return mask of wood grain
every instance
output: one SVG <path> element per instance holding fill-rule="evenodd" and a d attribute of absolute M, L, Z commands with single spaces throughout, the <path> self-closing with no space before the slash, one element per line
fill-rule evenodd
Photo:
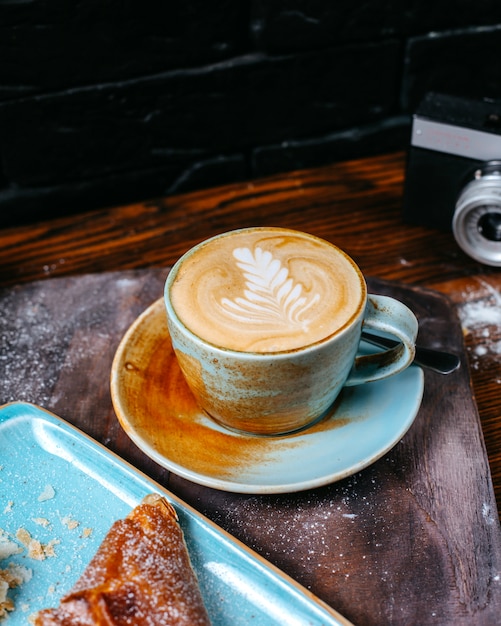
<path fill-rule="evenodd" d="M 434 288 L 448 295 L 455 304 L 462 319 L 475 395 L 481 418 L 499 509 L 501 505 L 501 315 L 500 311 L 501 275 L 499 269 L 482 266 L 461 252 L 450 233 L 403 224 L 401 216 L 405 169 L 405 154 L 398 153 L 353 161 L 172 197 L 94 211 L 78 215 L 0 231 L 0 286 L 14 285 L 37 279 L 86 273 L 170 265 L 188 248 L 207 237 L 229 229 L 258 224 L 286 226 L 302 229 L 337 243 L 353 257 L 367 275 Z"/>
<path fill-rule="evenodd" d="M 424 400 L 416 420 L 401 442 L 371 466 L 338 483 L 298 493 L 261 496 L 226 493 L 192 483 L 164 470 L 139 450 L 119 426 L 111 404 L 109 380 L 112 359 L 122 335 L 139 313 L 160 297 L 168 268 L 119 272 L 103 272 L 29 283 L 0 290 L 0 353 L 9 357 L 0 382 L 0 403 L 20 399 L 35 402 L 65 418 L 163 484 L 327 601 L 357 625 L 492 624 L 501 610 L 501 590 L 496 578 L 501 568 L 501 534 L 478 415 L 472 396 L 464 352 L 461 328 L 450 301 L 436 292 L 369 278 L 369 290 L 397 297 L 413 308 L 420 322 L 424 341 L 461 354 L 464 367 L 446 378 L 426 371 Z M 160 418 L 158 405 L 151 412 Z"/>
<path fill-rule="evenodd" d="M 16 299 L 19 340 L 23 340 L 23 360 L 16 389 L 22 396 L 24 375 L 36 376 L 34 400 L 51 407 L 132 461 L 171 486 L 318 593 L 341 611 L 356 611 L 357 623 L 447 623 L 459 603 L 463 610 L 455 623 L 497 623 L 472 619 L 472 611 L 486 615 L 500 593 L 485 576 L 472 584 L 470 575 L 495 548 L 482 552 L 477 563 L 457 557 L 468 526 L 463 525 L 462 504 L 450 489 L 432 481 L 439 452 L 448 463 L 471 437 L 487 449 L 498 509 L 501 503 L 501 271 L 475 263 L 460 251 L 451 234 L 404 224 L 401 218 L 405 165 L 404 154 L 391 154 L 168 198 L 100 210 L 0 231 L 0 285 L 5 303 Z M 71 330 L 62 344 L 56 345 L 41 364 L 31 350 L 33 334 L 26 321 L 49 320 L 49 311 L 67 312 L 84 303 L 82 297 L 99 299 L 94 282 L 103 272 L 155 267 L 162 274 L 189 246 L 224 230 L 255 224 L 285 226 L 305 230 L 339 244 L 357 261 L 365 275 L 402 283 L 402 289 L 431 288 L 447 296 L 442 324 L 437 310 L 427 315 L 426 305 L 420 313 L 420 340 L 434 346 L 457 345 L 459 331 L 467 348 L 462 370 L 463 384 L 451 394 L 446 378 L 428 397 L 427 418 L 415 434 L 425 446 L 426 432 L 438 429 L 443 446 L 422 456 L 399 454 L 397 464 L 389 463 L 380 483 L 401 488 L 409 472 L 414 478 L 420 458 L 428 470 L 420 474 L 418 491 L 405 492 L 398 507 L 392 500 L 382 500 L 380 491 L 370 493 L 374 516 L 371 528 L 360 534 L 328 528 L 343 544 L 343 558 L 332 543 L 326 551 L 329 557 L 321 560 L 323 545 L 307 512 L 326 512 L 329 501 L 338 502 L 341 513 L 354 514 L 352 495 L 368 496 L 376 478 L 370 469 L 360 483 L 348 481 L 344 485 L 283 501 L 277 509 L 277 498 L 247 499 L 239 507 L 220 492 L 208 494 L 168 476 L 131 448 L 109 408 L 106 383 L 97 390 L 69 365 L 94 368 L 95 376 L 107 381 L 109 364 L 115 345 L 105 337 L 125 330 L 157 288 L 158 283 L 124 282 L 129 297 L 115 310 L 110 302 L 100 308 L 101 314 L 88 312 L 84 327 Z M 485 546 L 487 524 L 499 524 L 495 501 L 478 504 L 491 480 L 478 485 L 470 472 L 462 476 L 472 498 L 466 509 L 472 521 L 471 537 Z M 372 570 L 364 566 L 365 545 L 378 552 L 377 536 L 412 547 L 415 561 L 395 563 L 388 553 L 378 561 L 372 552 Z M 278 537 L 280 524 L 291 512 L 299 512 L 306 533 L 312 533 L 312 556 L 304 539 L 295 547 Z M 442 614 L 419 619 L 420 604 L 410 584 L 416 566 L 431 574 L 421 594 L 433 599 L 433 607 L 445 602 Z M 36 309 L 30 308 L 30 296 L 40 292 L 40 279 L 49 287 L 54 277 L 69 281 L 56 303 L 39 302 Z M 260 544 L 251 522 L 268 512 L 275 526 L 274 543 Z M 466 412 L 460 408 L 471 403 L 470 375 L 481 422 L 477 433 L 464 431 Z M 390 522 L 400 507 L 413 513 L 395 535 Z M 450 431 L 440 431 L 440 417 L 454 405 L 457 422 L 449 424 Z M 356 575 L 346 567 L 346 552 L 353 552 L 361 570 Z M 370 570 L 381 587 L 372 599 L 366 587 Z M 441 507 L 456 506 L 457 518 L 453 521 L 441 519 Z M 1 379 L 12 364 L 6 352 L 0 352 Z M 450 584 L 447 594 L 431 582 L 443 575 Z M 449 302 L 460 321 L 457 326 L 450 322 Z M 89 337 L 88 324 L 96 331 Z M 67 358 L 59 368 L 61 354 Z"/>

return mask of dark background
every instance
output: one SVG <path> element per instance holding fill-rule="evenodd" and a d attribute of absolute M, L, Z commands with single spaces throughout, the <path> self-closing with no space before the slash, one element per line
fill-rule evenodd
<path fill-rule="evenodd" d="M 30 0 L 0 0 L 0 226 L 160 196 L 407 148 L 412 112 L 426 91 L 433 90 L 467 96 L 501 98 L 501 3 L 497 0 L 251 0 L 188 0 L 176 3 L 159 0 Z"/>

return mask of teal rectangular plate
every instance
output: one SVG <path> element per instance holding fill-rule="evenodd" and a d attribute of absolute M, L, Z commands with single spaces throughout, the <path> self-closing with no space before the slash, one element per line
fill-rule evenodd
<path fill-rule="evenodd" d="M 242 623 L 257 626 L 348 626 L 350 622 L 289 577 L 185 503 L 69 423 L 41 408 L 27 403 L 12 403 L 0 407 L 0 555 L 3 541 L 12 541 L 22 546 L 16 538 L 17 529 L 23 528 L 44 545 L 53 545 L 55 554 L 39 561 L 29 557 L 26 548 L 0 562 L 2 570 L 11 562 L 31 569 L 32 578 L 9 593 L 17 605 L 5 622 L 6 626 L 19 626 L 27 624 L 29 615 L 39 609 L 57 605 L 60 599 L 74 585 L 115 520 L 126 516 L 148 493 L 157 492 L 165 496 L 176 508 L 209 615 L 214 626 L 237 626 Z"/>

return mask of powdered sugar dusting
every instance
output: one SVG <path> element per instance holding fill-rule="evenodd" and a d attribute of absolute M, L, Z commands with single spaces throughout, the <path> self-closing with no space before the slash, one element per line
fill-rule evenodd
<path fill-rule="evenodd" d="M 304 626 L 304 617 L 300 616 L 295 617 L 291 614 L 290 609 L 287 605 L 288 598 L 285 598 L 285 605 L 280 602 L 276 594 L 272 594 L 266 587 L 253 586 L 249 586 L 247 578 L 244 574 L 237 569 L 225 563 L 213 561 L 208 561 L 204 566 L 210 573 L 218 578 L 226 584 L 232 591 L 237 602 L 239 597 L 243 598 L 258 608 L 259 611 L 264 610 L 270 618 L 272 618 L 279 624 L 286 624 L 289 626 Z"/>
<path fill-rule="evenodd" d="M 57 393 L 57 385 L 62 373 L 76 379 L 75 373 L 84 372 L 90 361 L 97 362 L 110 343 L 108 319 L 114 320 L 109 308 L 114 306 L 112 299 L 108 303 L 81 293 L 71 287 L 61 288 L 60 295 L 52 288 L 37 288 L 34 292 L 27 288 L 6 290 L 0 293 L 0 374 L 0 403 L 15 401 L 26 401 L 45 406 L 50 405 Z"/>
<path fill-rule="evenodd" d="M 459 316 L 464 327 L 469 330 L 483 326 L 499 326 L 501 323 L 501 304 L 487 304 L 484 302 L 474 302 L 465 302 L 459 309 Z"/>
<path fill-rule="evenodd" d="M 481 342 L 472 349 L 473 367 L 478 367 L 481 359 L 498 359 L 501 354 L 501 340 L 499 336 L 501 325 L 501 294 L 498 289 L 486 280 L 479 279 L 479 288 L 463 294 L 463 301 L 458 304 L 458 314 L 465 334 L 474 334 Z"/>
<path fill-rule="evenodd" d="M 213 516 L 214 520 L 246 544 L 260 552 L 262 556 L 286 571 L 294 570 L 294 578 L 307 588 L 312 589 L 322 580 L 322 585 L 334 586 L 359 573 L 354 570 L 355 553 L 364 563 L 364 569 L 372 576 L 384 576 L 385 553 L 391 546 L 383 540 L 392 535 L 391 524 L 384 521 L 384 510 L 388 520 L 392 519 L 392 501 L 383 499 L 376 479 L 369 468 L 359 484 L 360 476 L 354 475 L 340 485 L 330 488 L 330 497 L 323 492 L 310 492 L 294 496 L 277 498 L 250 497 L 234 502 L 229 502 Z M 262 550 L 263 536 L 268 550 Z"/>

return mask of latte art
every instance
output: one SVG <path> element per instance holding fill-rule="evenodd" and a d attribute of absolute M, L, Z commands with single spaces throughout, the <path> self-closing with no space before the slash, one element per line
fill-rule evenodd
<path fill-rule="evenodd" d="M 170 298 L 176 314 L 186 327 L 203 339 L 222 348 L 250 352 L 282 352 L 312 344 L 339 331 L 358 314 L 365 296 L 365 283 L 354 263 L 340 250 L 327 242 L 304 233 L 277 228 L 254 228 L 236 231 L 208 240 L 183 257 L 173 270 L 175 276 L 170 289 Z"/>
<path fill-rule="evenodd" d="M 302 296 L 303 286 L 290 278 L 288 270 L 283 267 L 279 259 L 275 259 L 270 251 L 263 251 L 258 245 L 253 253 L 249 248 L 238 248 L 233 251 L 233 255 L 237 261 L 237 266 L 241 269 L 246 280 L 244 293 L 244 297 L 237 297 L 233 300 L 222 298 L 221 305 L 230 317 L 245 324 L 270 324 L 277 323 L 291 329 L 301 329 L 307 333 L 311 318 L 305 317 L 308 309 L 320 300 L 320 294 L 316 293 L 309 298 Z"/>

